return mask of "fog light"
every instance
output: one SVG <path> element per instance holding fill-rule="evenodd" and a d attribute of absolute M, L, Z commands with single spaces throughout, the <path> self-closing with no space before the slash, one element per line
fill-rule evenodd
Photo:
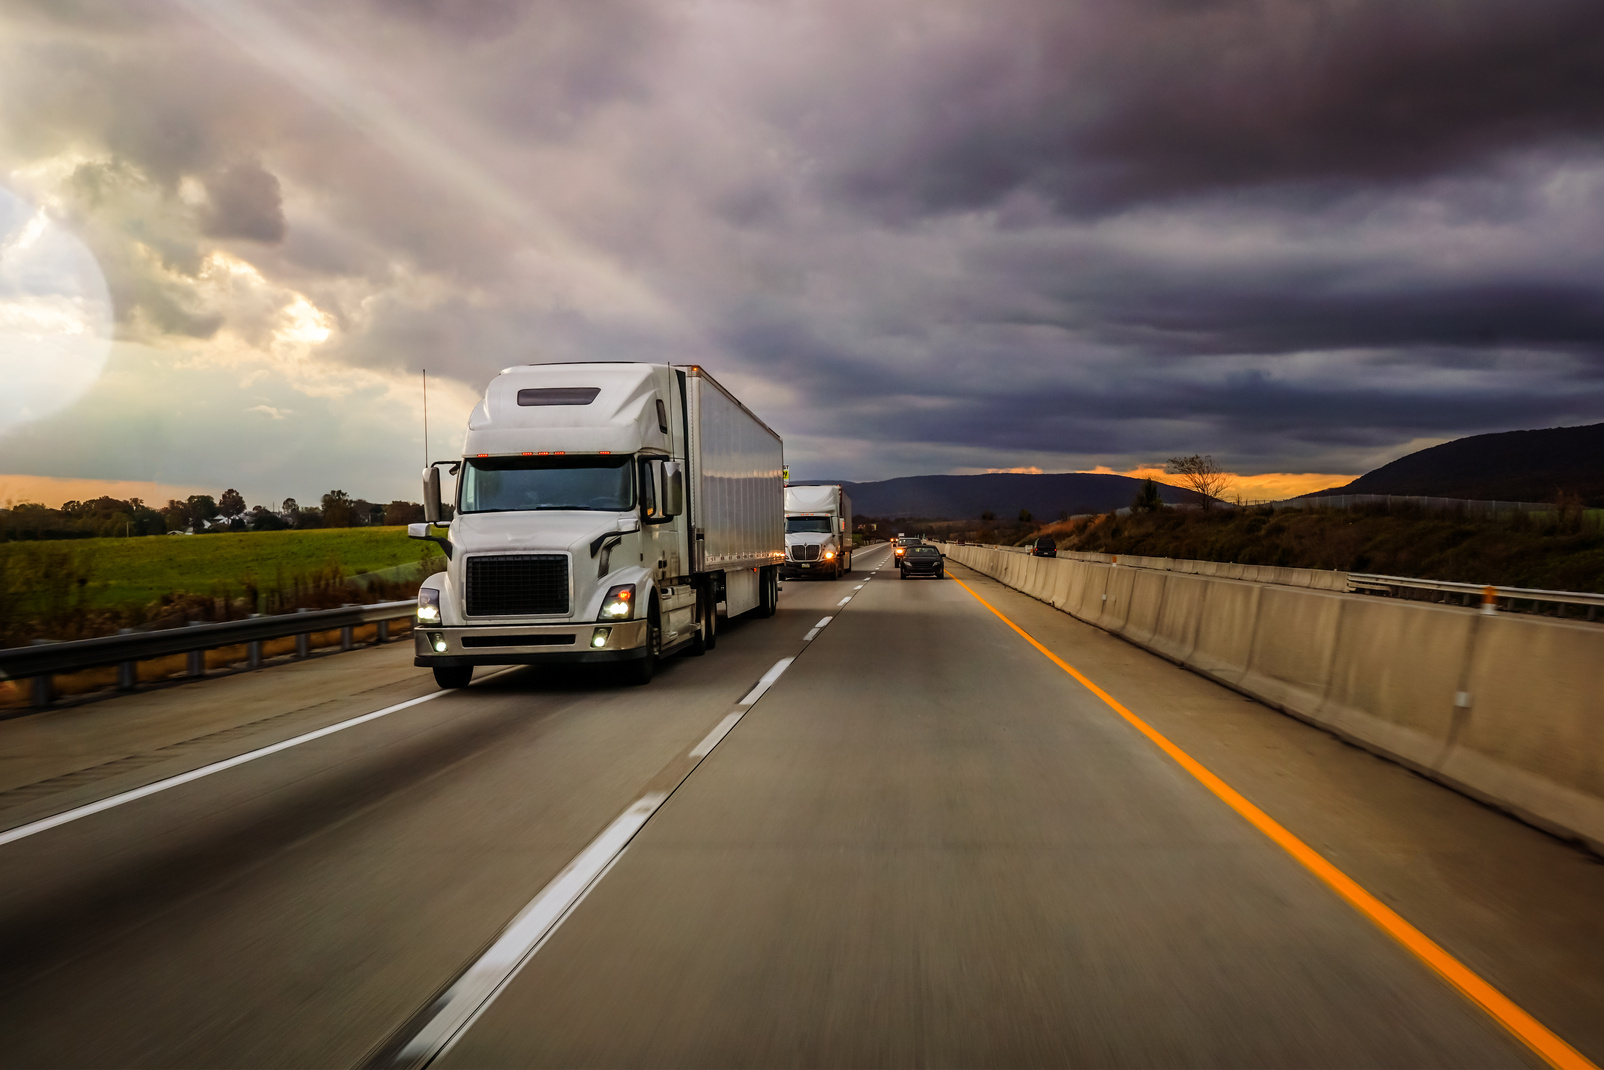
<path fill-rule="evenodd" d="M 610 629 L 606 628 L 595 628 L 593 634 L 591 645 L 594 648 L 603 648 L 607 645 Z"/>
<path fill-rule="evenodd" d="M 438 653 L 444 653 L 447 649 L 447 643 L 442 633 L 430 633 L 429 638 L 433 649 Z"/>

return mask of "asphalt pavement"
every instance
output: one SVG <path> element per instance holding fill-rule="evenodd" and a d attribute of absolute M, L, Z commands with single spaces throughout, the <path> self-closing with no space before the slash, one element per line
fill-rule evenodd
<path fill-rule="evenodd" d="M 899 581 L 883 547 L 860 552 L 851 578 L 787 583 L 775 618 L 732 621 L 708 656 L 672 659 L 647 688 L 614 686 L 593 670 L 483 670 L 468 691 L 439 695 L 401 643 L 0 723 L 0 855 L 0 1066 L 708 1065 L 1541 1066 L 1529 1046 L 1324 883 L 987 608 L 977 595 L 1143 717 L 1588 1058 L 1604 1053 L 1603 866 L 1582 852 L 1218 687 L 957 566 L 948 580 Z"/>

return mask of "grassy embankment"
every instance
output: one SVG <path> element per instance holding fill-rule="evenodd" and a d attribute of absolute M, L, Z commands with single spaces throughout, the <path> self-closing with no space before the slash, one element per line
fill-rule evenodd
<path fill-rule="evenodd" d="M 65 542 L 0 543 L 0 640 L 8 645 L 36 638 L 77 638 L 165 620 L 208 620 L 405 596 L 414 591 L 422 572 L 407 568 L 439 553 L 431 544 L 408 539 L 402 526 L 362 528 L 77 540 Z M 350 576 L 390 569 L 397 573 L 362 590 L 345 582 Z"/>
<path fill-rule="evenodd" d="M 1459 582 L 1604 593 L 1604 527 L 1595 516 L 1577 510 L 1478 517 L 1412 509 L 1373 509 L 1361 507 L 1348 510 L 1165 510 L 1122 517 L 1108 515 L 1052 524 L 1030 534 L 1053 534 L 1061 549 L 1385 574 Z"/>

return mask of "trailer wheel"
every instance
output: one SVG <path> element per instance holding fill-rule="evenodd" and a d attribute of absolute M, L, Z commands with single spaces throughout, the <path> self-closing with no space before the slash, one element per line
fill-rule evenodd
<path fill-rule="evenodd" d="M 466 688 L 470 684 L 474 668 L 470 666 L 436 666 L 432 667 L 435 682 L 440 689 L 445 690 Z"/>

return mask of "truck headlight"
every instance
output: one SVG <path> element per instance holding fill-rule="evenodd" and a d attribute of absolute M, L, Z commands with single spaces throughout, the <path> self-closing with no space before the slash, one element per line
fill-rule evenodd
<path fill-rule="evenodd" d="M 832 560 L 836 553 L 832 550 L 826 550 L 823 555 L 825 560 Z"/>
<path fill-rule="evenodd" d="M 420 588 L 418 593 L 417 620 L 424 623 L 439 623 L 441 619 L 440 592 L 434 589 Z"/>
<path fill-rule="evenodd" d="M 631 619 L 635 591 L 633 585 L 625 585 L 612 586 L 603 599 L 599 619 L 613 621 L 621 621 Z"/>

